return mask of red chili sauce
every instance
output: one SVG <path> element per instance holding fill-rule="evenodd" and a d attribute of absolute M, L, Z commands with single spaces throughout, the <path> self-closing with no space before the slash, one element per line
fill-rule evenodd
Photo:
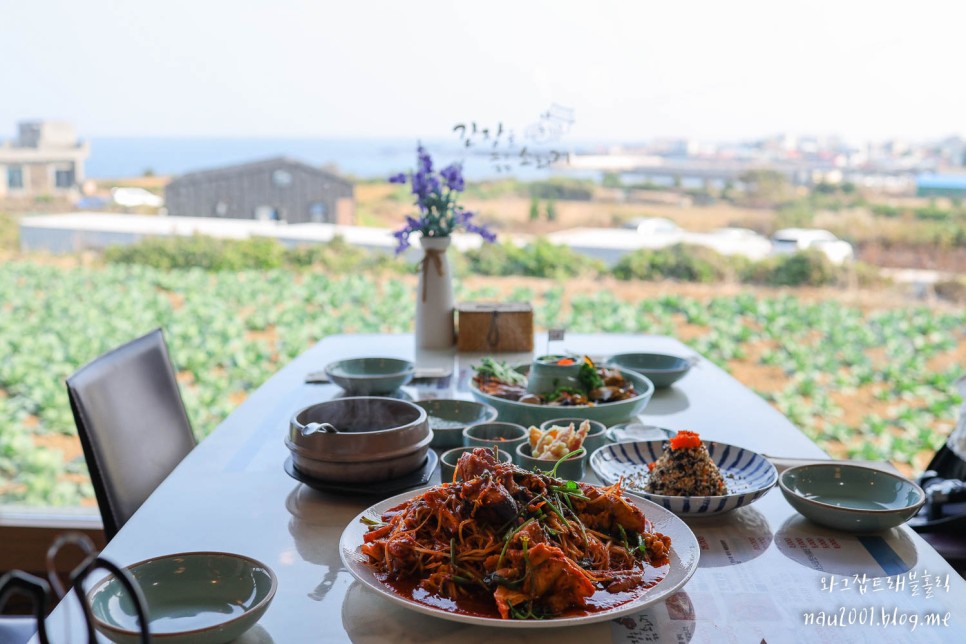
<path fill-rule="evenodd" d="M 405 598 L 446 612 L 477 617 L 501 619 L 493 597 L 482 592 L 470 596 L 457 599 L 431 594 L 417 586 L 418 579 L 401 579 L 391 580 L 387 573 L 376 573 L 375 578 L 398 595 Z M 633 589 L 613 593 L 600 589 L 585 599 L 587 608 L 570 610 L 555 617 L 560 618 L 585 616 L 610 610 L 635 600 L 643 596 L 647 590 L 658 584 L 666 575 L 669 569 L 669 562 L 666 557 L 659 565 L 648 565 L 644 572 L 643 583 Z"/>

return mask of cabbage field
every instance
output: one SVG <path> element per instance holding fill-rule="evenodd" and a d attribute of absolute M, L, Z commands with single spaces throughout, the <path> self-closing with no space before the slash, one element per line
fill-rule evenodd
<path fill-rule="evenodd" d="M 61 267 L 27 261 L 0 263 L 0 502 L 41 505 L 92 504 L 92 493 L 80 449 L 52 448 L 77 442 L 63 380 L 75 369 L 101 353 L 157 326 L 164 327 L 194 429 L 201 439 L 272 373 L 325 335 L 344 332 L 404 332 L 410 330 L 414 303 L 412 278 L 363 274 L 332 276 L 320 272 L 287 270 L 208 272 L 193 269 L 164 271 L 140 266 Z M 549 280 L 499 290 L 500 297 L 534 303 L 537 327 L 560 326 L 574 332 L 642 332 L 674 335 L 740 378 L 751 369 L 768 377 L 749 383 L 826 450 L 837 456 L 892 460 L 910 474 L 920 469 L 951 429 L 959 401 L 951 384 L 962 372 L 964 313 L 912 307 L 866 311 L 834 301 L 811 301 L 776 292 L 699 299 L 680 295 L 621 299 L 609 289 L 576 294 Z M 457 300 L 486 299 L 499 293 L 495 285 L 472 291 L 458 285 Z"/>

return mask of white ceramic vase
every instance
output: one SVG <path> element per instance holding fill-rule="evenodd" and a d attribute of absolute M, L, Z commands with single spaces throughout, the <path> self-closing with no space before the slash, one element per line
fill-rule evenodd
<path fill-rule="evenodd" d="M 446 255 L 446 251 L 451 241 L 449 237 L 420 237 L 420 243 L 425 253 L 419 268 L 419 279 L 416 304 L 415 329 L 416 347 L 427 349 L 442 349 L 451 347 L 455 344 L 454 303 L 452 281 L 452 275 Z"/>

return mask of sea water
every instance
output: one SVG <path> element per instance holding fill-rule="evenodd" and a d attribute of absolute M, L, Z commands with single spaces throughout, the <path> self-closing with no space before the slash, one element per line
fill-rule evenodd
<path fill-rule="evenodd" d="M 147 173 L 169 176 L 284 156 L 316 166 L 329 166 L 341 174 L 361 179 L 385 179 L 394 173 L 411 171 L 415 167 L 417 140 L 411 139 L 237 138 L 183 137 L 92 137 L 90 141 L 90 155 L 85 164 L 87 177 L 98 179 L 140 176 Z M 511 177 L 527 181 L 543 179 L 557 173 L 575 174 L 564 169 L 539 168 L 505 160 L 496 161 L 493 156 L 481 149 L 467 149 L 455 140 L 426 140 L 422 142 L 433 156 L 438 168 L 455 161 L 462 162 L 467 180 L 478 180 Z"/>

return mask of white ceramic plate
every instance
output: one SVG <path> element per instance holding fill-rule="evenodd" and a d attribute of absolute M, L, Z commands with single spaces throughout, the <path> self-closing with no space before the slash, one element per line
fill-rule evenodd
<path fill-rule="evenodd" d="M 448 620 L 478 625 L 509 628 L 551 628 L 610 620 L 622 615 L 638 612 L 645 607 L 665 599 L 684 586 L 696 570 L 699 557 L 699 546 L 693 533 L 683 521 L 670 512 L 648 501 L 637 498 L 630 499 L 645 513 L 654 530 L 671 537 L 670 565 L 666 577 L 635 600 L 611 609 L 587 615 L 538 620 L 507 620 L 448 612 L 401 595 L 377 579 L 372 569 L 366 564 L 367 558 L 360 550 L 367 528 L 360 520 L 364 516 L 378 520 L 383 512 L 423 493 L 429 487 L 401 494 L 371 506 L 350 522 L 340 538 L 340 554 L 343 564 L 354 577 L 373 591 L 391 601 L 418 612 Z"/>
<path fill-rule="evenodd" d="M 769 461 L 755 452 L 731 445 L 712 441 L 703 441 L 715 463 L 725 478 L 728 494 L 720 496 L 669 496 L 654 494 L 643 491 L 649 472 L 648 464 L 657 460 L 663 453 L 666 440 L 652 440 L 611 444 L 596 450 L 590 457 L 590 466 L 604 484 L 613 484 L 623 476 L 628 494 L 645 498 L 680 516 L 707 516 L 723 513 L 754 502 L 774 486 L 778 479 L 777 471 Z"/>

